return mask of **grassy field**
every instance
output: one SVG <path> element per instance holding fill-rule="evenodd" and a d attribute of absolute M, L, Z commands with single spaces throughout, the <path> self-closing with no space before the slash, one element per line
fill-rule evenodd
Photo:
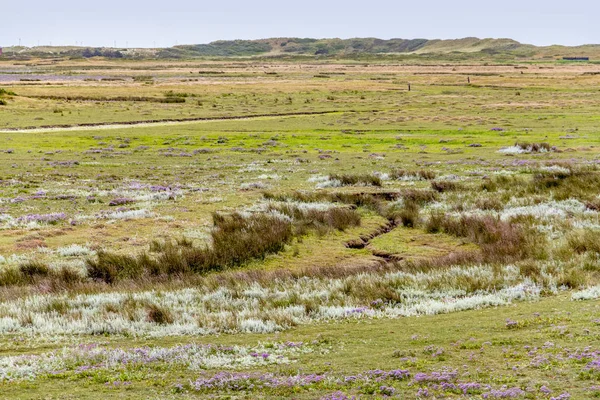
<path fill-rule="evenodd" d="M 367 61 L 258 59 L 169 61 L 65 60 L 0 61 L 0 399 L 120 398 L 266 398 L 331 399 L 370 398 L 463 398 L 584 399 L 600 397 L 600 213 L 599 127 L 600 75 L 595 64 L 552 62 L 400 62 L 384 57 Z"/>

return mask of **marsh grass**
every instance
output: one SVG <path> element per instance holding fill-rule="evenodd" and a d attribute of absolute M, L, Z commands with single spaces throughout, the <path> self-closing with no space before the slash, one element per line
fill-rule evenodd
<path fill-rule="evenodd" d="M 553 147 L 548 143 L 544 142 L 538 143 L 520 142 L 516 142 L 515 146 L 525 151 L 526 151 L 534 153 L 544 152 L 548 152 L 552 151 Z"/>
<path fill-rule="evenodd" d="M 438 193 L 437 191 L 421 189 L 408 189 L 401 192 L 401 197 L 406 201 L 413 202 L 422 205 L 438 200 Z"/>
<path fill-rule="evenodd" d="M 142 102 L 165 103 L 185 103 L 185 98 L 176 96 L 154 97 L 132 96 L 117 96 L 113 97 L 101 96 L 97 97 L 81 96 L 77 96 L 71 95 L 67 96 L 45 95 L 38 95 L 34 96 L 27 96 L 33 98 L 47 100 L 54 100 L 80 102 L 88 101 L 91 102 Z"/>
<path fill-rule="evenodd" d="M 424 180 L 432 180 L 436 178 L 437 173 L 436 175 L 435 171 L 422 169 L 420 170 L 414 171 L 402 169 L 396 169 L 391 171 L 390 176 L 391 178 L 396 180 L 405 179 L 410 179 L 414 178 Z"/>
<path fill-rule="evenodd" d="M 100 250 L 96 257 L 86 259 L 87 274 L 91 279 L 111 284 L 123 280 L 139 279 L 145 276 L 183 276 L 190 273 L 199 274 L 239 267 L 251 261 L 264 259 L 268 255 L 280 252 L 296 237 L 302 236 L 312 229 L 323 235 L 330 230 L 343 230 L 360 224 L 360 216 L 356 210 L 348 208 L 331 208 L 327 210 L 301 209 L 291 205 L 282 204 L 270 206 L 268 213 L 256 213 L 248 215 L 238 213 L 224 214 L 214 213 L 213 218 L 214 227 L 211 232 L 211 244 L 200 247 L 194 246 L 191 241 L 184 239 L 163 242 L 153 241 L 148 252 L 142 252 L 136 255 L 119 254 Z M 276 210 L 280 215 L 273 214 Z"/>
<path fill-rule="evenodd" d="M 291 218 L 294 222 L 294 229 L 295 235 L 304 235 L 309 229 L 314 229 L 323 234 L 332 229 L 336 230 L 343 231 L 350 227 L 359 226 L 361 220 L 360 215 L 356 210 L 343 207 L 335 207 L 325 210 L 308 209 L 304 210 L 297 206 L 289 204 L 283 203 L 282 204 L 269 206 L 270 210 L 275 210 Z"/>
<path fill-rule="evenodd" d="M 162 325 L 169 324 L 173 323 L 174 320 L 171 311 L 163 307 L 153 304 L 149 304 L 146 309 L 148 321 L 158 324 Z"/>
<path fill-rule="evenodd" d="M 586 169 L 580 169 L 567 172 L 565 171 L 543 171 L 536 173 L 533 177 L 530 187 L 531 193 L 543 193 L 551 190 L 554 199 L 559 200 L 563 200 L 571 198 L 594 201 L 600 188 L 600 175 L 597 171 Z"/>
<path fill-rule="evenodd" d="M 322 191 L 312 192 L 292 191 L 294 192 L 277 194 L 270 192 L 262 192 L 265 199 L 283 202 L 294 201 L 304 203 L 308 203 L 325 202 L 336 203 L 358 207 L 362 207 L 376 212 L 381 215 L 384 215 L 388 207 L 386 202 L 397 199 L 403 195 L 397 191 L 375 192 L 371 193 L 365 192 L 332 192 Z"/>
<path fill-rule="evenodd" d="M 37 277 L 45 277 L 49 275 L 50 270 L 48 265 L 40 261 L 32 260 L 19 265 L 19 271 L 25 278 L 34 280 L 33 279 Z"/>
<path fill-rule="evenodd" d="M 571 250 L 579 254 L 588 252 L 595 253 L 600 253 L 600 231 L 586 229 L 573 232 L 567 236 L 567 243 Z"/>
<path fill-rule="evenodd" d="M 419 218 L 420 216 L 420 209 L 419 204 L 415 201 L 405 201 L 402 206 L 397 212 L 391 211 L 389 217 L 399 221 L 403 226 L 413 228 L 417 226 L 420 222 Z"/>
<path fill-rule="evenodd" d="M 501 211 L 504 207 L 504 206 L 503 202 L 499 199 L 495 197 L 486 197 L 482 198 L 478 198 L 476 201 L 476 206 L 481 209 L 484 210 Z"/>
<path fill-rule="evenodd" d="M 223 215 L 215 213 L 213 217 L 214 225 L 211 235 L 212 246 L 194 247 L 187 241 L 171 242 L 160 244 L 155 242 L 151 247 L 151 251 L 159 254 L 152 256 L 144 251 L 135 256 L 99 251 L 96 258 L 87 258 L 86 264 L 89 277 L 95 280 L 103 281 L 110 284 L 122 279 L 134 279 L 147 275 L 153 276 L 208 272 L 242 265 L 253 259 L 262 259 L 267 255 L 281 251 L 292 238 L 292 225 L 290 221 L 264 214 L 255 214 L 247 216 L 237 213 Z"/>
<path fill-rule="evenodd" d="M 450 181 L 432 181 L 431 184 L 431 188 L 435 191 L 442 193 L 446 192 L 459 190 L 463 187 L 458 183 Z"/>
<path fill-rule="evenodd" d="M 465 238 L 480 246 L 482 258 L 487 262 L 509 262 L 532 258 L 543 259 L 546 255 L 542 236 L 526 226 L 503 221 L 496 217 L 488 216 L 463 216 L 456 218 L 438 212 L 431 215 L 425 226 L 426 231 L 430 233 L 437 233 L 441 232 L 455 236 Z"/>
<path fill-rule="evenodd" d="M 63 266 L 56 268 L 52 268 L 47 264 L 39 260 L 30 260 L 13 267 L 3 268 L 0 272 L 0 287 L 25 286 L 43 286 L 56 291 L 72 288 L 83 281 L 84 277 L 72 268 L 67 266 Z"/>
<path fill-rule="evenodd" d="M 383 184 L 381 179 L 378 175 L 372 174 L 331 174 L 328 178 L 332 181 L 339 181 L 342 186 L 364 185 L 380 187 Z"/>

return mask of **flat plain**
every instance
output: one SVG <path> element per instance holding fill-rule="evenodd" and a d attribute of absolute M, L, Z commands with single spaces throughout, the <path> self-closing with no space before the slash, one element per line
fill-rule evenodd
<path fill-rule="evenodd" d="M 0 62 L 0 286 L 0 399 L 282 398 L 311 399 L 391 398 L 582 399 L 600 397 L 600 154 L 600 68 L 597 64 L 558 61 L 406 60 L 372 56 L 369 60 L 252 58 L 173 61 L 166 60 L 42 59 Z"/>

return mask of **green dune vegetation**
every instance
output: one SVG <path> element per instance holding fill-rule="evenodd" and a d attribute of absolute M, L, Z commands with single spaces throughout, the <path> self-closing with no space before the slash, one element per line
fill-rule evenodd
<path fill-rule="evenodd" d="M 491 59 L 556 59 L 572 56 L 600 58 L 600 45 L 564 46 L 538 46 L 523 44 L 511 39 L 498 39 L 469 37 L 460 39 L 396 39 L 354 38 L 348 39 L 276 38 L 253 40 L 222 40 L 206 44 L 182 45 L 167 48 L 145 49 L 111 48 L 93 48 L 77 46 L 66 46 L 8 47 L 4 49 L 4 57 L 22 58 L 35 57 L 49 58 L 57 56 L 64 57 L 80 57 L 137 58 L 179 59 L 198 58 L 239 57 L 257 57 L 282 58 L 316 56 L 323 58 L 348 57 L 368 58 L 374 56 L 411 56 L 418 59 L 425 59 L 452 60 L 486 58 Z"/>

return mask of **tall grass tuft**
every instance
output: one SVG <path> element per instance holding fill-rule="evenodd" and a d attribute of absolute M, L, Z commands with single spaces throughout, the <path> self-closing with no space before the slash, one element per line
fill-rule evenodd
<path fill-rule="evenodd" d="M 26 280 L 33 280 L 39 277 L 47 277 L 50 272 L 48 265 L 40 261 L 32 260 L 27 262 L 26 262 L 19 265 L 19 270 Z"/>
<path fill-rule="evenodd" d="M 426 225 L 426 231 L 432 233 L 443 232 L 454 236 L 466 238 L 480 246 L 484 262 L 508 262 L 525 259 L 531 257 L 544 258 L 544 247 L 539 243 L 540 236 L 520 225 L 510 223 L 491 216 L 463 216 L 459 218 L 454 218 L 438 213 L 433 213 Z"/>
<path fill-rule="evenodd" d="M 382 186 L 382 181 L 380 177 L 374 174 L 330 174 L 329 179 L 333 181 L 339 181 L 342 186 L 349 186 L 361 184 L 364 185 L 376 186 L 378 187 Z"/>
<path fill-rule="evenodd" d="M 151 304 L 146 307 L 147 315 L 147 320 L 160 325 L 171 324 L 173 323 L 174 319 L 170 311 L 167 309 L 154 304 Z"/>
<path fill-rule="evenodd" d="M 437 200 L 438 196 L 437 191 L 427 190 L 413 189 L 409 189 L 402 192 L 401 197 L 405 200 L 403 201 L 408 201 L 416 203 L 420 205 L 423 205 Z"/>
<path fill-rule="evenodd" d="M 596 231 L 587 229 L 576 232 L 571 233 L 567 238 L 567 242 L 571 249 L 577 253 L 586 253 L 584 252 L 600 253 L 600 231 Z"/>
<path fill-rule="evenodd" d="M 461 187 L 458 183 L 450 181 L 432 181 L 431 184 L 431 188 L 436 191 L 440 193 L 459 190 Z"/>
<path fill-rule="evenodd" d="M 405 201 L 401 209 L 397 213 L 396 219 L 400 221 L 403 226 L 413 228 L 417 226 L 419 222 L 420 209 L 418 204 L 413 201 Z"/>
<path fill-rule="evenodd" d="M 391 171 L 390 176 L 394 180 L 409 179 L 432 180 L 436 178 L 436 172 L 429 170 L 423 170 L 413 171 L 401 169 L 398 169 Z"/>

